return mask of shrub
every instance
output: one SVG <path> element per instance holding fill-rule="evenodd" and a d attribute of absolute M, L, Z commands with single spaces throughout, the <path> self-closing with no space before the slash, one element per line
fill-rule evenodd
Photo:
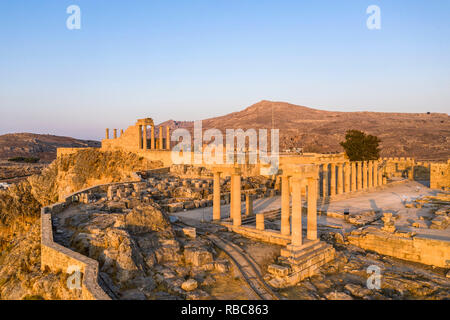
<path fill-rule="evenodd" d="M 27 163 L 35 163 L 39 162 L 40 158 L 30 157 L 16 157 L 8 159 L 8 161 L 12 162 Z"/>
<path fill-rule="evenodd" d="M 380 149 L 378 144 L 382 141 L 377 137 L 372 135 L 368 135 L 361 131 L 357 130 L 350 130 L 346 132 L 345 140 L 339 144 L 344 148 L 347 155 L 351 161 L 360 161 L 375 160 L 379 158 Z"/>

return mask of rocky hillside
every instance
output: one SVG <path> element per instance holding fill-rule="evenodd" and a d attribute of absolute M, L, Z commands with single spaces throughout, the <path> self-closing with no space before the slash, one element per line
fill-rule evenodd
<path fill-rule="evenodd" d="M 39 214 L 41 207 L 55 202 L 61 197 L 70 193 L 96 184 L 129 180 L 133 172 L 161 167 L 162 163 L 148 161 L 133 154 L 118 152 L 101 152 L 97 150 L 84 150 L 72 155 L 64 156 L 53 162 L 38 175 L 34 175 L 6 190 L 0 191 L 0 299 L 43 298 L 47 299 L 70 298 L 72 293 L 62 290 L 59 281 L 65 281 L 64 277 L 40 271 L 40 261 Z"/>
<path fill-rule="evenodd" d="M 79 147 L 100 147 L 100 142 L 88 140 L 80 140 L 73 138 L 50 135 L 46 135 L 27 133 L 15 133 L 11 134 L 0 135 L 0 159 L 7 159 L 15 157 L 34 157 L 38 158 L 43 162 L 50 162 L 56 158 L 56 150 L 60 147 L 74 148 Z"/>
<path fill-rule="evenodd" d="M 344 138 L 346 130 L 357 129 L 379 137 L 382 141 L 382 156 L 390 156 L 394 157 L 411 156 L 420 159 L 445 159 L 450 157 L 450 118 L 448 114 L 428 113 L 392 113 L 370 112 L 334 112 L 314 109 L 282 102 L 261 101 L 241 111 L 232 113 L 222 116 L 203 120 L 203 129 L 218 128 L 225 133 L 225 129 L 238 128 L 247 129 L 270 128 L 274 127 L 280 129 L 280 150 L 296 147 L 303 147 L 305 151 L 314 152 L 328 152 L 343 151 L 339 144 Z M 172 129 L 185 128 L 192 130 L 193 122 L 179 121 L 170 120 L 162 124 L 171 126 Z"/>
<path fill-rule="evenodd" d="M 14 237 L 1 248 L 0 261 L 0 300 L 48 300 L 52 299 L 60 300 L 62 299 L 67 300 L 80 299 L 81 295 L 79 291 L 72 291 L 67 288 L 66 284 L 68 275 L 63 273 L 56 274 L 49 272 L 40 270 L 40 227 L 39 223 L 31 223 L 31 221 L 21 229 L 17 229 Z"/>

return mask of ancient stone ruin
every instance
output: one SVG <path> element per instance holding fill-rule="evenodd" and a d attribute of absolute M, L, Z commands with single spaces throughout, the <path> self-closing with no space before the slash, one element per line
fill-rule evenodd
<path fill-rule="evenodd" d="M 449 192 L 450 184 L 449 173 L 450 163 L 427 163 L 408 158 L 385 158 L 367 161 L 349 161 L 344 154 L 280 154 L 277 173 L 269 175 L 260 174 L 264 163 L 202 164 L 193 165 L 173 164 L 171 155 L 170 128 L 160 127 L 158 136 L 152 119 L 146 117 L 118 135 L 115 128 L 112 139 L 108 128 L 100 151 L 123 150 L 164 164 L 163 168 L 136 173 L 136 180 L 96 186 L 77 192 L 42 210 L 42 267 L 65 272 L 70 264 L 79 266 L 83 275 L 81 293 L 84 298 L 99 299 L 208 299 L 224 297 L 215 291 L 223 282 L 231 286 L 237 275 L 248 287 L 247 298 L 280 299 L 294 288 L 315 287 L 313 298 L 367 298 L 383 295 L 349 282 L 333 295 L 331 285 L 317 284 L 314 279 L 322 278 L 325 284 L 333 281 L 326 278 L 336 272 L 364 274 L 365 270 L 357 270 L 380 262 L 381 255 L 443 269 L 442 289 L 450 287 L 444 271 L 450 267 Z M 58 149 L 58 157 L 73 153 L 78 149 Z M 430 189 L 416 182 L 427 178 Z M 382 293 L 389 297 L 395 294 L 387 289 Z M 426 294 L 442 294 L 439 289 Z M 411 294 L 420 295 L 417 288 Z"/>

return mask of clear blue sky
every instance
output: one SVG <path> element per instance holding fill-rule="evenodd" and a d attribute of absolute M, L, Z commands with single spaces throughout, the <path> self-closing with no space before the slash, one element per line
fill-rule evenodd
<path fill-rule="evenodd" d="M 391 1 L 360 1 L 313 0 L 303 1 L 227 0 L 143 1 L 81 0 L 0 0 L 0 134 L 11 132 L 36 132 L 99 139 L 103 137 L 105 127 L 124 129 L 140 117 L 152 117 L 156 121 L 202 119 L 240 110 L 263 99 L 282 101 L 328 110 L 353 111 L 361 110 L 399 112 L 450 112 L 450 1 Z M 66 25 L 66 8 L 73 3 L 81 7 L 81 30 L 67 30 Z M 366 26 L 366 8 L 373 3 L 381 8 L 381 30 L 369 30 Z"/>

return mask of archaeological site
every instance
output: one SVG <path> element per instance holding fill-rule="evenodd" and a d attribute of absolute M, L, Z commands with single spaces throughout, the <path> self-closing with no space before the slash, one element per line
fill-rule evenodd
<path fill-rule="evenodd" d="M 209 319 L 285 319 L 299 317 L 359 318 L 371 316 L 405 318 L 422 311 L 429 317 L 446 317 L 450 295 L 450 58 L 450 1 L 263 0 L 130 1 L 53 0 L 0 0 L 0 186 L 0 305 L 3 317 L 47 316 L 108 319 L 155 318 L 166 320 Z"/>
<path fill-rule="evenodd" d="M 232 150 L 233 162 L 180 164 L 173 161 L 175 153 L 184 153 L 185 158 L 196 158 L 195 151 L 177 151 L 169 127 L 156 126 L 151 118 L 145 118 L 124 130 L 108 129 L 100 147 L 74 148 L 58 148 L 56 160 L 39 175 L 30 177 L 21 187 L 30 189 L 40 215 L 40 228 L 30 225 L 25 247 L 14 247 L 14 239 L 2 247 L 11 254 L 2 256 L 0 271 L 0 298 L 16 299 L 39 297 L 46 299 L 140 300 L 206 300 L 217 299 L 242 300 L 330 299 L 334 300 L 367 299 L 450 299 L 450 162 L 418 161 L 413 158 L 383 158 L 365 161 L 350 161 L 345 153 L 280 153 L 276 171 L 267 172 L 268 163 L 259 159 L 251 164 L 251 150 Z M 23 192 L 13 186 L 2 192 Z"/>

